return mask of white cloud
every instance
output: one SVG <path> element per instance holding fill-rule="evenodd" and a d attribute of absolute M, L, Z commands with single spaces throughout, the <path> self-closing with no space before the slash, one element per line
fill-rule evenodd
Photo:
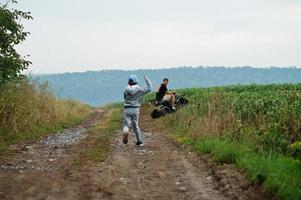
<path fill-rule="evenodd" d="M 35 20 L 25 25 L 32 34 L 28 40 L 21 48 L 22 52 L 31 54 L 34 65 L 31 69 L 36 73 L 48 72 L 82 71 L 109 68 L 126 68 L 176 66 L 191 65 L 219 65 L 236 66 L 240 65 L 269 66 L 287 66 L 294 65 L 301 66 L 301 29 L 300 25 L 301 14 L 299 1 L 287 0 L 239 0 L 222 1 L 214 0 L 210 1 L 190 0 L 186 1 L 176 0 L 126 0 L 98 1 L 94 0 L 86 1 L 57 0 L 45 1 L 29 0 L 28 4 L 24 3 L 23 7 L 33 11 Z"/>

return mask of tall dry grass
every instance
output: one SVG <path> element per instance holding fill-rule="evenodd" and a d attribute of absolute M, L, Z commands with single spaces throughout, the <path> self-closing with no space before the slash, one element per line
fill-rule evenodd
<path fill-rule="evenodd" d="M 37 138 L 53 130 L 74 124 L 84 118 L 90 113 L 91 109 L 89 106 L 77 101 L 66 99 L 62 100 L 55 97 L 47 83 L 39 84 L 34 81 L 26 80 L 16 82 L 12 82 L 4 86 L 0 87 L 0 150 L 5 148 L 9 145 L 19 140 Z"/>

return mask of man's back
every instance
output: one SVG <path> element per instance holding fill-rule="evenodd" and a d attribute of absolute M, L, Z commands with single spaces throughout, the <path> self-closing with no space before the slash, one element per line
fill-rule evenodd
<path fill-rule="evenodd" d="M 124 95 L 124 106 L 136 107 L 140 107 L 141 103 L 142 97 L 148 93 L 151 92 L 152 86 L 150 81 L 149 78 L 145 77 L 146 85 L 147 83 L 147 88 L 143 88 L 137 85 L 130 85 L 125 88 Z"/>
<path fill-rule="evenodd" d="M 123 127 L 123 143 L 125 144 L 129 143 L 128 142 L 129 131 L 132 126 L 136 136 L 136 145 L 139 146 L 143 146 L 141 135 L 141 132 L 138 123 L 139 115 L 139 111 L 141 103 L 142 97 L 148 93 L 151 92 L 152 86 L 150 81 L 149 78 L 145 77 L 144 78 L 147 85 L 147 88 L 142 88 L 137 85 L 138 81 L 137 80 L 137 76 L 132 74 L 129 78 L 128 84 L 129 84 L 126 88 L 124 92 L 124 106 Z"/>

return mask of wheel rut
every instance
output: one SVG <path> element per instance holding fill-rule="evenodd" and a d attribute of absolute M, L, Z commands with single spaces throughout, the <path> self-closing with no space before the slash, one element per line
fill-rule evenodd
<path fill-rule="evenodd" d="M 152 126 L 146 119 L 141 124 L 144 147 L 135 147 L 134 133 L 130 133 L 129 144 L 122 144 L 122 134 L 118 129 L 111 143 L 111 151 L 104 162 L 95 162 L 89 161 L 79 166 L 74 165 L 74 161 L 80 158 L 80 154 L 92 144 L 93 140 L 85 130 L 106 117 L 104 111 L 100 110 L 95 113 L 80 126 L 65 130 L 55 135 L 51 135 L 37 143 L 26 146 L 9 159 L 1 161 L 0 176 L 0 199 L 63 199 L 67 200 L 82 199 L 118 199 L 122 200 L 145 199 L 184 199 L 195 200 L 199 199 L 208 200 L 225 200 L 229 198 L 215 188 L 207 168 L 201 164 L 195 165 L 189 157 L 196 156 L 192 153 L 188 156 L 187 152 L 182 152 L 164 133 L 153 131 Z"/>

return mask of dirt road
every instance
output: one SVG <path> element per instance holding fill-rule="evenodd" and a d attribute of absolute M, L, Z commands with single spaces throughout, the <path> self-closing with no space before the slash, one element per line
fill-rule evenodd
<path fill-rule="evenodd" d="M 250 199 L 247 195 L 243 196 L 239 195 L 230 196 L 216 189 L 212 172 L 205 163 L 201 162 L 197 156 L 192 153 L 180 150 L 168 137 L 152 128 L 149 120 L 144 120 L 142 124 L 144 147 L 135 147 L 134 134 L 132 134 L 128 145 L 122 144 L 119 130 L 111 143 L 112 151 L 104 162 L 89 162 L 79 165 L 74 164 L 80 158 L 80 154 L 91 145 L 93 138 L 85 130 L 96 122 L 106 117 L 103 111 L 99 110 L 88 119 L 80 126 L 63 131 L 58 134 L 50 136 L 37 143 L 24 146 L 18 149 L 14 157 L 0 162 L 0 199 L 86 199 L 190 199 L 215 199 L 235 199 L 239 196 L 243 199 Z"/>

